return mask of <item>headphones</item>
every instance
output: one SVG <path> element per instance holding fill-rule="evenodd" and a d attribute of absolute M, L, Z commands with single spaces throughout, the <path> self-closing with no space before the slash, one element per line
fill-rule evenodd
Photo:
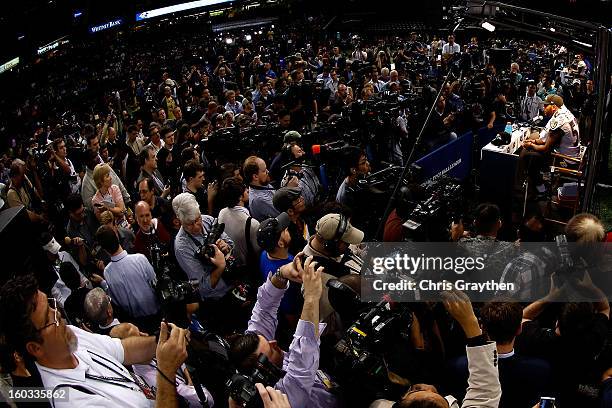
<path fill-rule="evenodd" d="M 340 255 L 338 249 L 338 243 L 346 232 L 349 225 L 348 218 L 343 215 L 344 214 L 339 214 L 339 222 L 333 237 L 330 239 L 324 241 L 323 245 L 324 249 L 333 255 Z"/>

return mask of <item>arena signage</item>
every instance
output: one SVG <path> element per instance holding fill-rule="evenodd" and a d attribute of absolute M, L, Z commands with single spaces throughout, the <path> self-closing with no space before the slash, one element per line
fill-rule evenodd
<path fill-rule="evenodd" d="M 229 2 L 232 0 L 196 0 L 198 1 L 193 1 L 151 10 L 147 11 L 140 12 L 136 14 L 136 21 L 139 21 L 162 16 L 167 14 L 179 12 L 192 9 L 210 6 Z"/>
<path fill-rule="evenodd" d="M 62 37 L 62 38 L 56 40 L 38 48 L 37 53 L 38 55 L 42 55 L 52 50 L 56 49 L 61 45 L 68 43 L 69 41 L 66 37 Z"/>
<path fill-rule="evenodd" d="M 123 23 L 123 19 L 119 18 L 111 21 L 106 22 L 106 23 L 94 26 L 89 27 L 89 31 L 90 33 L 94 33 L 115 27 L 122 24 Z"/>
<path fill-rule="evenodd" d="M 0 66 L 0 74 L 5 72 L 13 68 L 19 64 L 21 58 L 17 57 L 1 65 Z"/>

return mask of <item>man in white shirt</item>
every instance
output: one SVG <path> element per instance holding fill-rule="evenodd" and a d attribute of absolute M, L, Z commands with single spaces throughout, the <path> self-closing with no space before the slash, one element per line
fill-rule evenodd
<path fill-rule="evenodd" d="M 162 322 L 158 346 L 153 336 L 131 337 L 121 340 L 89 333 L 73 326 L 68 326 L 58 310 L 57 302 L 38 290 L 36 282 L 31 276 L 23 276 L 7 282 L 0 291 L 0 306 L 4 313 L 0 317 L 1 334 L 7 343 L 21 353 L 28 353 L 35 359 L 44 387 L 56 391 L 50 402 L 55 407 L 171 407 L 178 407 L 176 388 L 176 371 L 186 359 L 187 331 L 170 324 L 171 332 L 168 325 Z M 153 390 L 141 379 L 132 375 L 124 366 L 148 362 L 155 356 L 158 362 L 157 389 Z"/>
<path fill-rule="evenodd" d="M 537 88 L 535 82 L 530 82 L 527 89 L 526 93 L 524 97 L 521 101 L 521 108 L 520 115 L 521 119 L 528 121 L 538 116 L 543 112 L 544 108 L 544 102 L 538 97 L 536 92 Z"/>
<path fill-rule="evenodd" d="M 72 256 L 67 251 L 61 251 L 61 246 L 49 233 L 44 233 L 41 239 L 44 244 L 42 247 L 51 263 L 51 267 L 57 276 L 57 280 L 51 289 L 51 293 L 61 306 L 63 309 L 65 300 L 71 295 L 71 289 L 67 287 L 60 275 L 61 263 L 68 263 L 72 264 L 80 276 L 81 286 L 87 286 L 88 288 L 92 288 L 92 284 L 82 273 L 79 266 Z M 94 279 L 99 279 L 100 283 L 102 282 L 102 278 L 96 274 Z"/>
<path fill-rule="evenodd" d="M 453 34 L 452 34 L 448 36 L 448 43 L 444 44 L 443 48 L 442 49 L 442 54 L 444 55 L 448 54 L 451 55 L 462 52 L 459 44 L 455 43 L 455 38 Z"/>

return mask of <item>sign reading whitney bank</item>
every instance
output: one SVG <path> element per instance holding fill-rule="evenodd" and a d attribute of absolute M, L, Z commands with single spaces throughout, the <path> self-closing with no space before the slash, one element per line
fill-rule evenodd
<path fill-rule="evenodd" d="M 124 19 L 120 18 L 110 21 L 106 22 L 106 23 L 94 26 L 89 27 L 89 31 L 90 33 L 94 33 L 115 27 L 122 24 Z"/>

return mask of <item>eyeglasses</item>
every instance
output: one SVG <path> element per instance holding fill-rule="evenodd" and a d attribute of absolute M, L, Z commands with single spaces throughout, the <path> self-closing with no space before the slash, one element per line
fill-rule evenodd
<path fill-rule="evenodd" d="M 49 307 L 53 310 L 54 314 L 54 321 L 36 330 L 39 332 L 50 326 L 54 325 L 59 328 L 60 323 L 60 319 L 58 310 L 57 305 L 57 300 L 52 297 L 47 299 Z"/>

